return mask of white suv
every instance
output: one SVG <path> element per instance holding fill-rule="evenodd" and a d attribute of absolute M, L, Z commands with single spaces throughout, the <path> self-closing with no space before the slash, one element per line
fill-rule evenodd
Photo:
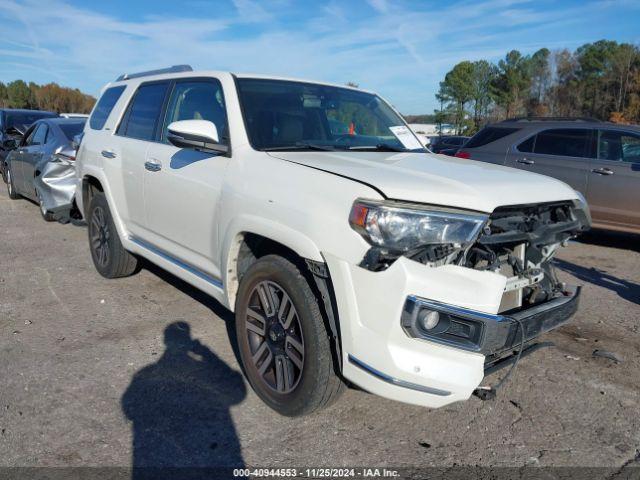
<path fill-rule="evenodd" d="M 341 390 L 345 380 L 384 397 L 432 408 L 469 398 L 488 371 L 513 363 L 514 359 L 534 350 L 532 339 L 566 321 L 576 310 L 580 290 L 557 281 L 551 263 L 556 249 L 590 224 L 589 210 L 579 193 L 557 180 L 500 166 L 431 154 L 424 150 L 401 116 L 376 94 L 346 87 L 262 76 L 208 71 L 194 72 L 186 65 L 125 76 L 107 85 L 91 115 L 77 157 L 77 203 L 88 224 L 90 250 L 97 270 L 108 279 L 135 273 L 139 256 L 147 259 L 209 294 L 235 313 L 237 337 L 244 373 L 258 395 L 272 408 L 285 415 L 304 415 L 328 404 Z"/>

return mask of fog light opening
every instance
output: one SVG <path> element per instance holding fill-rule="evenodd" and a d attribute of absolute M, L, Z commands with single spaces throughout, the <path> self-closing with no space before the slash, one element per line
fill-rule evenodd
<path fill-rule="evenodd" d="M 427 331 L 432 330 L 439 324 L 440 320 L 440 316 L 439 312 L 431 310 L 426 309 L 422 309 L 418 315 L 418 319 L 419 325 L 422 329 Z"/>

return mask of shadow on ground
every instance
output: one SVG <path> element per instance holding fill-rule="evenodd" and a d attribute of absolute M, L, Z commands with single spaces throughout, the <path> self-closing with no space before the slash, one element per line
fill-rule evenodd
<path fill-rule="evenodd" d="M 133 479 L 165 478 L 164 474 L 176 474 L 182 479 L 189 472 L 198 475 L 203 473 L 202 468 L 243 466 L 241 448 L 230 413 L 230 408 L 243 400 L 246 395 L 246 387 L 241 372 L 231 368 L 212 351 L 191 335 L 189 324 L 185 322 L 175 322 L 166 327 L 164 334 L 165 350 L 158 361 L 144 367 L 134 375 L 121 400 L 121 406 L 124 414 L 132 422 L 133 438 L 132 455 Z M 166 272 L 145 264 L 146 268 L 206 306 L 227 321 L 231 314 L 214 300 Z M 177 467 L 181 470 L 170 470 Z"/>
<path fill-rule="evenodd" d="M 581 280 L 612 291 L 618 294 L 622 298 L 630 302 L 640 305 L 640 284 L 617 277 L 602 270 L 591 267 L 585 267 L 560 259 L 555 259 L 554 264 L 559 268 L 571 274 Z"/>

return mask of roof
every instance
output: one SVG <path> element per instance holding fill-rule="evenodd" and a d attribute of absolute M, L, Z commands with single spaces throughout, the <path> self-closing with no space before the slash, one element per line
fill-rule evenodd
<path fill-rule="evenodd" d="M 60 117 L 57 117 L 53 118 L 45 118 L 40 120 L 45 120 L 52 123 L 60 125 L 75 124 L 82 124 L 86 123 L 87 119 L 85 118 L 72 118 Z"/>
<path fill-rule="evenodd" d="M 47 111 L 43 110 L 27 109 L 22 109 L 4 108 L 0 108 L 0 111 L 3 111 L 9 113 L 34 113 L 34 112 L 51 114 L 52 115 L 59 115 L 55 112 Z"/>
<path fill-rule="evenodd" d="M 633 130 L 635 132 L 640 131 L 640 126 L 636 125 L 618 124 L 590 118 L 562 118 L 558 117 L 538 118 L 509 119 L 491 124 L 492 127 L 501 128 L 501 127 L 508 128 L 512 127 L 525 128 L 538 128 L 542 127 L 547 128 L 609 128 Z"/>
<path fill-rule="evenodd" d="M 156 80 L 173 79 L 196 77 L 219 77 L 223 75 L 231 75 L 237 78 L 251 78 L 269 80 L 287 81 L 305 83 L 348 89 L 356 91 L 374 94 L 374 92 L 354 87 L 327 82 L 290 77 L 282 77 L 264 74 L 242 73 L 237 73 L 226 71 L 217 71 L 211 70 L 193 71 L 189 70 L 177 71 L 170 71 L 170 69 L 164 69 L 162 70 L 144 72 L 122 75 L 114 82 L 110 82 L 107 86 L 126 85 L 134 82 L 139 83 Z"/>

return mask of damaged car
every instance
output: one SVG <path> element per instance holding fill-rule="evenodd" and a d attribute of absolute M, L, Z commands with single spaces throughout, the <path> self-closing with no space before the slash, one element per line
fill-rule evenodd
<path fill-rule="evenodd" d="M 382 397 L 433 408 L 468 399 L 475 392 L 496 392 L 486 374 L 512 364 L 539 348 L 538 337 L 568 321 L 577 309 L 581 289 L 561 282 L 554 272 L 553 259 L 558 250 L 591 224 L 589 209 L 581 193 L 553 178 L 496 165 L 433 154 L 426 150 L 397 112 L 377 94 L 349 87 L 266 76 L 209 71 L 195 72 L 188 66 L 176 66 L 164 70 L 126 74 L 106 86 L 91 115 L 78 152 L 76 202 L 88 226 L 89 249 L 97 272 L 109 279 L 135 274 L 143 257 L 213 297 L 235 313 L 235 330 L 244 374 L 261 399 L 279 413 L 290 416 L 307 414 L 332 403 L 348 382 Z"/>
<path fill-rule="evenodd" d="M 69 219 L 75 192 L 75 159 L 77 143 L 73 139 L 82 133 L 86 119 L 52 118 L 38 120 L 27 130 L 17 149 L 11 152 L 6 159 L 7 190 L 11 199 L 24 197 L 38 203 L 43 217 L 46 221 Z"/>
<path fill-rule="evenodd" d="M 19 145 L 24 134 L 32 123 L 42 118 L 53 118 L 59 116 L 56 113 L 47 111 L 16 109 L 0 109 L 0 173 L 4 182 L 6 182 L 5 165 L 6 167 L 6 158 L 11 151 L 15 149 Z"/>

